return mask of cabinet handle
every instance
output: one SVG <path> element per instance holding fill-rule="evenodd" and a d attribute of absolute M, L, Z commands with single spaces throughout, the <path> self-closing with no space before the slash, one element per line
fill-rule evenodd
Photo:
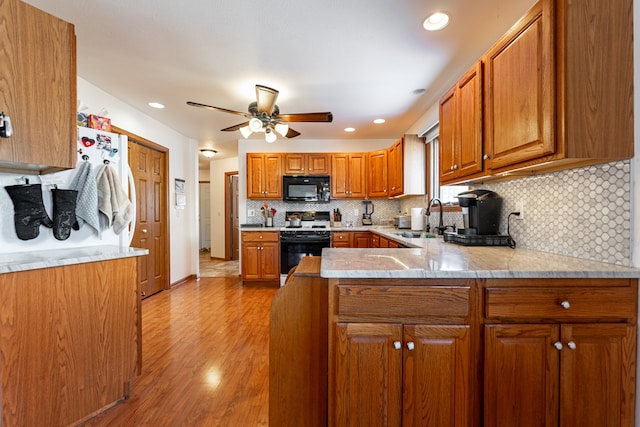
<path fill-rule="evenodd" d="M 571 306 L 568 300 L 565 300 L 560 303 L 560 305 L 565 309 L 569 309 Z"/>
<path fill-rule="evenodd" d="M 408 350 L 410 350 L 410 351 L 414 350 L 415 346 L 414 342 L 409 341 L 406 345 Z"/>
<path fill-rule="evenodd" d="M 402 345 L 400 341 L 394 341 L 393 345 L 394 347 L 394 349 L 399 350 L 402 348 Z"/>
<path fill-rule="evenodd" d="M 554 345 L 555 348 L 560 351 L 561 350 L 563 349 L 563 345 L 562 343 L 558 341 L 559 342 L 555 342 Z"/>
<path fill-rule="evenodd" d="M 571 341 L 570 340 L 567 344 L 567 345 L 571 350 L 575 350 L 577 346 L 576 346 L 575 342 Z"/>

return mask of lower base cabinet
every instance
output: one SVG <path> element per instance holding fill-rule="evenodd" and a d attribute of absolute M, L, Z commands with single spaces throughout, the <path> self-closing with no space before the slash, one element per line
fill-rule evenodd
<path fill-rule="evenodd" d="M 472 385 L 469 377 L 471 354 L 471 343 L 468 325 L 411 325 L 376 323 L 337 323 L 336 330 L 334 385 L 331 425 L 340 426 L 468 426 L 470 422 L 470 409 Z"/>
<path fill-rule="evenodd" d="M 279 235 L 277 231 L 264 231 L 256 232 L 252 231 L 250 232 L 242 232 L 241 261 L 242 266 L 241 270 L 243 284 L 250 284 L 254 283 L 263 284 L 272 284 L 279 285 L 280 275 L 280 262 Z"/>
<path fill-rule="evenodd" d="M 2 314 L 0 318 L 0 342 L 1 408 L 1 426 L 63 426 L 72 425 L 127 397 L 130 391 L 130 381 L 141 372 L 141 337 L 140 302 L 136 276 L 136 257 L 0 274 L 0 299 L 2 303 Z"/>

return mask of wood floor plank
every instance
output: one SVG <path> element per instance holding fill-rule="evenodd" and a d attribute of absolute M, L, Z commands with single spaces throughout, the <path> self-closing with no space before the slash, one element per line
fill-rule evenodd
<path fill-rule="evenodd" d="M 133 381 L 130 398 L 88 421 L 82 426 L 268 426 L 268 368 L 269 314 L 271 303 L 277 289 L 270 287 L 243 288 L 238 277 L 209 277 L 190 281 L 171 290 L 162 292 L 142 301 L 143 373 Z"/>

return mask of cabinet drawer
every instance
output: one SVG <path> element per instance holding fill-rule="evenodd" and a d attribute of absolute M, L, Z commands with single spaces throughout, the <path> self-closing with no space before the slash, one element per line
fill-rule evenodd
<path fill-rule="evenodd" d="M 270 232 L 272 231 L 266 232 L 262 231 L 260 232 L 242 232 L 242 242 L 250 242 L 254 241 L 263 242 L 267 241 L 270 242 L 279 242 L 279 232 Z"/>
<path fill-rule="evenodd" d="M 337 287 L 337 315 L 375 316 L 440 317 L 467 317 L 469 313 L 469 303 L 470 287 L 445 287 L 395 286 L 391 287 L 385 286 L 363 286 L 346 285 Z"/>
<path fill-rule="evenodd" d="M 631 321 L 636 318 L 637 308 L 637 295 L 634 287 L 586 288 L 487 288 L 485 295 L 485 311 L 487 319 L 515 320 L 519 319 L 568 321 L 584 319 L 589 320 Z"/>

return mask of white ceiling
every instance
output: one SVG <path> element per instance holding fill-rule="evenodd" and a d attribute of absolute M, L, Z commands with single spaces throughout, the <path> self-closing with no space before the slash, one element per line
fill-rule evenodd
<path fill-rule="evenodd" d="M 282 113 L 333 112 L 333 123 L 295 123 L 291 126 L 302 134 L 298 139 L 379 139 L 396 138 L 414 124 L 439 98 L 536 0 L 186 0 L 181 2 L 162 0 L 28 0 L 27 2 L 74 24 L 77 37 L 77 63 L 79 76 L 188 137 L 198 140 L 200 145 L 218 149 L 220 158 L 235 156 L 240 132 L 219 132 L 223 128 L 246 121 L 240 116 L 186 106 L 187 100 L 244 112 L 255 97 L 255 83 L 279 89 L 278 105 Z M 441 32 L 431 33 L 422 29 L 421 23 L 429 13 L 440 10 L 450 12 L 451 24 Z M 150 100 L 166 104 L 165 110 L 156 110 L 146 106 Z M 372 120 L 379 117 L 387 119 L 385 124 L 373 125 Z M 350 126 L 357 131 L 348 135 L 343 129 Z M 415 94 L 416 89 L 425 89 L 423 94 Z"/>

